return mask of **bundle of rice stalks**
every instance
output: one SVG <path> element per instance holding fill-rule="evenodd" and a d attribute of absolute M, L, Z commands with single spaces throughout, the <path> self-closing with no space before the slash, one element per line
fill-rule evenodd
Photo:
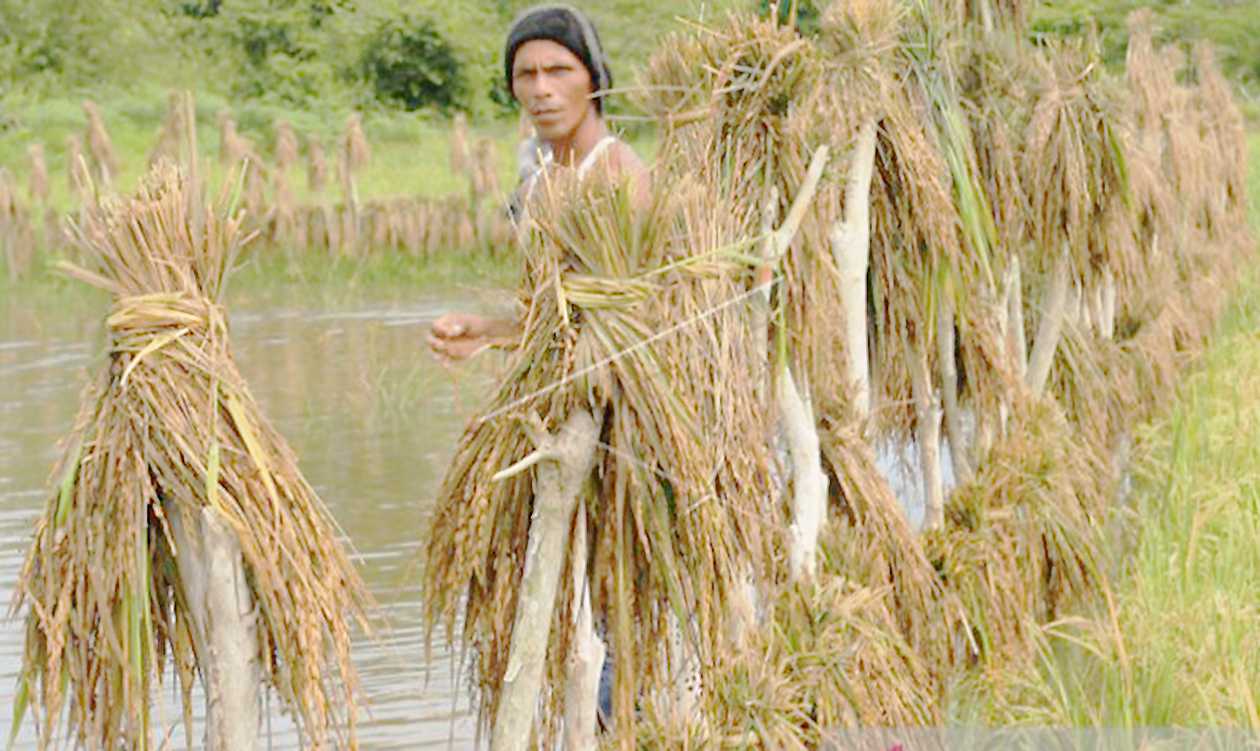
<path fill-rule="evenodd" d="M 11 281 L 15 281 L 24 275 L 30 267 L 34 251 L 33 235 L 29 213 L 19 202 L 17 189 L 10 174 L 6 169 L 0 167 L 0 258 L 4 263 Z"/>
<path fill-rule="evenodd" d="M 943 686 L 946 674 L 969 646 L 958 639 L 964 632 L 965 616 L 956 597 L 943 588 L 939 577 L 925 553 L 922 539 L 913 529 L 876 462 L 873 451 L 861 434 L 860 425 L 832 418 L 824 409 L 820 433 L 825 461 L 834 474 L 836 514 L 823 536 L 824 572 L 831 577 L 852 581 L 869 588 L 885 600 L 885 605 L 900 634 L 924 662 L 924 667 L 938 688 Z"/>
<path fill-rule="evenodd" d="M 151 169 L 160 161 L 164 159 L 175 161 L 179 159 L 182 140 L 188 127 L 184 122 L 186 111 L 184 100 L 184 95 L 180 92 L 173 90 L 168 93 L 167 112 L 159 131 L 157 140 L 148 157 L 147 168 Z"/>
<path fill-rule="evenodd" d="M 33 143 L 28 146 L 28 155 L 30 162 L 30 167 L 28 181 L 28 194 L 31 202 L 42 206 L 47 203 L 49 195 L 48 173 L 43 144 L 39 143 Z"/>
<path fill-rule="evenodd" d="M 472 655 L 484 719 L 494 716 L 505 671 L 529 526 L 535 490 L 528 473 L 495 482 L 494 474 L 523 460 L 534 449 L 521 418 L 533 414 L 552 432 L 577 410 L 587 410 L 603 428 L 586 507 L 589 559 L 565 564 L 588 569 L 593 611 L 603 616 L 615 661 L 614 705 L 618 735 L 631 739 L 637 699 L 671 684 L 665 645 L 672 617 L 680 624 L 689 650 L 707 670 L 723 637 L 726 604 L 745 572 L 774 560 L 772 533 L 762 527 L 777 516 L 769 499 L 770 434 L 764 407 L 751 398 L 753 377 L 747 370 L 760 340 L 748 316 L 750 271 L 737 260 L 742 239 L 712 191 L 684 179 L 657 193 L 643 214 L 633 210 L 629 185 L 584 184 L 566 172 L 543 186 L 531 213 L 538 222 L 525 249 L 523 337 L 503 383 L 487 409 L 464 433 L 440 491 L 425 568 L 428 622 L 460 629 Z M 544 735 L 553 733 L 563 710 L 564 665 L 573 634 L 573 577 L 565 574 L 547 652 L 548 668 L 542 696 Z"/>
<path fill-rule="evenodd" d="M 717 668 L 722 679 L 706 697 L 701 722 L 691 726 L 690 747 L 793 749 L 827 748 L 827 739 L 840 730 L 864 727 L 917 727 L 941 722 L 940 705 L 930 671 L 914 648 L 900 637 L 894 615 L 888 611 L 884 592 L 856 585 L 838 577 L 825 579 L 816 586 L 785 588 L 770 605 L 767 626 L 743 649 L 724 654 Z M 639 741 L 644 747 L 684 745 L 670 727 L 648 714 L 641 723 Z"/>
<path fill-rule="evenodd" d="M 1107 500 L 1112 497 L 1116 477 L 1108 453 L 1063 419 L 1053 404 L 1028 402 L 1016 410 L 1010 431 L 993 448 L 990 460 L 981 467 L 972 482 L 955 490 L 946 510 L 946 529 L 926 536 L 927 555 L 939 572 L 946 589 L 961 600 L 982 663 L 999 664 L 1025 656 L 1036 624 L 1050 620 L 1074 598 L 1092 595 L 1105 583 L 1104 534 Z"/>
<path fill-rule="evenodd" d="M 1203 116 L 1204 137 L 1210 147 L 1213 157 L 1211 168 L 1213 179 L 1208 218 L 1210 234 L 1219 234 L 1228 226 L 1247 226 L 1247 210 L 1246 189 L 1248 154 L 1244 119 L 1216 62 L 1214 49 L 1207 42 L 1199 42 L 1194 49 L 1194 70 L 1197 83 L 1193 108 Z"/>
<path fill-rule="evenodd" d="M 1128 194 L 1127 169 L 1116 125 L 1120 116 L 1115 100 L 1098 73 L 1098 63 L 1066 49 L 1053 49 L 1044 57 L 1043 80 L 1028 126 L 1022 173 L 1033 216 L 1033 241 L 1041 253 L 1053 257 L 1063 249 L 1070 253 L 1074 275 L 1083 276 L 1107 263 L 1119 274 L 1134 275 L 1132 258 L 1113 250 L 1107 243 L 1118 238 L 1099 237 L 1097 232 L 1108 209 L 1118 206 L 1122 211 Z"/>
<path fill-rule="evenodd" d="M 72 195 L 84 200 L 89 190 L 90 179 L 87 169 L 87 164 L 83 152 L 81 137 L 71 134 L 66 137 L 65 155 L 66 159 L 66 172 L 67 186 Z"/>
<path fill-rule="evenodd" d="M 275 136 L 273 151 L 275 165 L 278 172 L 286 173 L 298 160 L 299 145 L 297 137 L 291 124 L 286 120 L 280 119 L 274 124 Z"/>
<path fill-rule="evenodd" d="M 149 748 L 153 691 L 163 679 L 168 655 L 175 664 L 183 692 L 185 726 L 191 734 L 191 695 L 193 676 L 221 656 L 208 653 L 200 629 L 187 561 L 192 550 L 176 542 L 189 519 L 212 515 L 238 543 L 250 600 L 256 609 L 257 667 L 298 719 L 303 742 L 318 747 L 332 736 L 352 744 L 359 696 L 350 657 L 349 621 L 364 618 L 365 589 L 338 540 L 338 529 L 296 465 L 296 456 L 264 418 L 232 360 L 221 301 L 230 271 L 244 241 L 240 216 L 230 216 L 225 201 L 204 208 L 195 179 L 165 163 L 148 176 L 135 197 L 86 208 L 72 230 L 86 263 L 64 266 L 68 274 L 111 293 L 115 303 L 106 322 L 110 342 L 107 364 L 86 398 L 55 474 L 60 480 L 39 523 L 18 585 L 17 604 L 26 607 L 27 636 L 20 691 L 39 715 L 41 741 L 51 743 L 57 721 L 65 716 L 77 743 L 93 748 Z"/>
<path fill-rule="evenodd" d="M 312 134 L 307 137 L 307 185 L 310 192 L 319 194 L 327 183 L 328 175 L 327 159 L 323 145 L 316 135 Z"/>
<path fill-rule="evenodd" d="M 360 113 L 354 112 L 347 117 L 345 129 L 339 141 L 339 158 L 351 175 L 369 164 L 371 157 L 371 149 L 362 127 L 362 121 Z"/>
<path fill-rule="evenodd" d="M 472 166 L 472 160 L 470 148 L 468 124 L 466 115 L 462 112 L 456 114 L 453 119 L 449 145 L 449 165 L 452 175 L 468 174 Z"/>
<path fill-rule="evenodd" d="M 119 167 L 116 154 L 100 113 L 99 107 L 92 100 L 84 100 L 82 107 L 88 120 L 85 138 L 88 148 L 95 180 L 101 185 L 108 186 L 119 171 Z"/>

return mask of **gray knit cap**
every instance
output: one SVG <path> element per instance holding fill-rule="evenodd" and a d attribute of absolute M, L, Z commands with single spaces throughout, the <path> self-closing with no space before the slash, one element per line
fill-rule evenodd
<path fill-rule="evenodd" d="M 586 15 L 570 5 L 555 3 L 534 6 L 522 12 L 513 22 L 508 33 L 504 56 L 506 83 L 509 92 L 515 98 L 512 86 L 514 57 L 519 47 L 529 41 L 543 39 L 558 43 L 570 50 L 587 68 L 596 91 L 595 102 L 597 109 L 602 112 L 602 95 L 598 94 L 611 88 L 612 80 L 607 59 L 594 26 Z"/>

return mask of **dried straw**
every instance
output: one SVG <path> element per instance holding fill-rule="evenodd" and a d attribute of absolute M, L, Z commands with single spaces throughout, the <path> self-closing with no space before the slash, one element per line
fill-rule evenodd
<path fill-rule="evenodd" d="M 97 105 L 92 100 L 84 100 L 82 106 L 88 121 L 85 137 L 95 173 L 94 177 L 102 186 L 108 186 L 120 170 L 116 154 Z"/>
<path fill-rule="evenodd" d="M 531 213 L 538 223 L 525 250 L 523 337 L 504 382 L 484 413 L 466 430 L 441 488 L 426 560 L 426 615 L 460 633 L 471 648 L 484 719 L 494 714 L 505 669 L 534 492 L 528 473 L 494 483 L 494 474 L 524 458 L 532 449 L 520 417 L 536 413 L 551 431 L 575 409 L 588 409 L 604 427 L 587 509 L 592 606 L 605 616 L 615 662 L 616 731 L 624 739 L 633 737 L 635 699 L 671 685 L 664 645 L 671 613 L 679 615 L 690 651 L 709 667 L 724 634 L 725 605 L 742 571 L 754 561 L 771 561 L 770 535 L 762 527 L 767 501 L 768 440 L 712 441 L 710 435 L 769 436 L 764 410 L 753 398 L 747 364 L 757 348 L 745 308 L 750 272 L 728 255 L 739 240 L 710 192 L 681 178 L 667 191 L 658 191 L 644 215 L 632 211 L 629 186 L 582 185 L 568 172 L 543 186 Z M 553 624 L 543 700 L 545 734 L 550 737 L 562 715 L 564 665 L 572 635 L 572 577 L 566 574 Z"/>
<path fill-rule="evenodd" d="M 30 168 L 28 182 L 28 194 L 32 203 L 43 205 L 47 203 L 49 195 L 49 179 L 43 144 L 39 143 L 31 143 L 27 149 L 30 162 Z"/>
<path fill-rule="evenodd" d="M 151 743 L 151 696 L 171 656 L 183 687 L 185 724 L 191 732 L 191 689 L 198 663 L 168 519 L 174 514 L 213 508 L 236 531 L 258 616 L 259 662 L 268 681 L 297 716 L 304 744 L 321 745 L 331 736 L 352 744 L 359 696 L 350 656 L 349 620 L 363 618 L 366 591 L 342 548 L 334 522 L 297 467 L 296 457 L 263 416 L 232 361 L 221 301 L 230 271 L 244 241 L 240 215 L 230 216 L 224 203 L 203 209 L 195 178 L 165 163 L 148 176 L 135 197 L 86 208 L 72 230 L 86 264 L 63 266 L 68 274 L 111 293 L 115 303 L 106 323 L 110 341 L 107 364 L 88 393 L 55 475 L 59 479 L 40 520 L 18 586 L 17 603 L 26 607 L 27 638 L 20 689 L 40 717 L 41 743 L 52 743 L 55 722 L 66 716 L 77 743 L 93 748 L 146 747 Z"/>

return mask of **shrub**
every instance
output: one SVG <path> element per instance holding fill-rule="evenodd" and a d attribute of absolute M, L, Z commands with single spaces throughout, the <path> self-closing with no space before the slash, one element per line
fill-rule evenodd
<path fill-rule="evenodd" d="M 447 109 L 466 105 L 468 93 L 462 66 L 452 45 L 440 34 L 431 21 L 406 15 L 399 18 L 383 21 L 368 39 L 360 60 L 361 73 L 371 87 L 377 100 L 384 104 L 400 105 L 410 111 L 430 106 Z"/>

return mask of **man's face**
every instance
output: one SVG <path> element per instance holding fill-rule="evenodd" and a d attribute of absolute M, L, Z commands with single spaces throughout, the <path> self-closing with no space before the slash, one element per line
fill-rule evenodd
<path fill-rule="evenodd" d="M 530 118 L 542 138 L 551 141 L 563 140 L 571 137 L 588 113 L 595 105 L 590 96 L 593 90 L 591 76 L 578 57 L 564 46 L 551 40 L 530 40 L 519 47 L 513 60 L 512 85 L 513 93 Z"/>

